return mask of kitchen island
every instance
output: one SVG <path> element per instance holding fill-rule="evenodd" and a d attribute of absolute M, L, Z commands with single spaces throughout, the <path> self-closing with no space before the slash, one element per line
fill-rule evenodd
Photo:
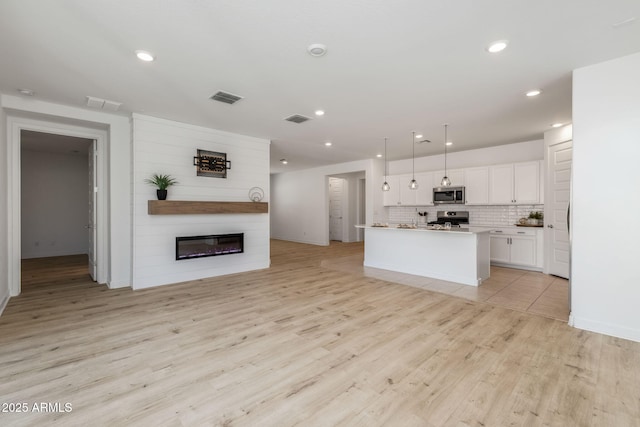
<path fill-rule="evenodd" d="M 489 229 L 471 228 L 454 228 L 450 230 L 442 230 L 419 228 L 398 228 L 394 226 L 384 227 L 355 225 L 365 230 L 365 243 L 364 266 L 377 268 L 439 279 L 473 286 L 477 286 L 490 275 L 490 246 Z"/>

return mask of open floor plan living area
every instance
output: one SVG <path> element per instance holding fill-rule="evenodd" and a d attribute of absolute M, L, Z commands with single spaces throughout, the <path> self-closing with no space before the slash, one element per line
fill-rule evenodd
<path fill-rule="evenodd" d="M 274 426 L 491 427 L 495 426 L 640 427 L 640 267 L 635 242 L 640 241 L 640 191 L 640 2 L 636 0 L 493 0 L 489 1 L 279 0 L 206 1 L 0 0 L 0 426 Z"/>

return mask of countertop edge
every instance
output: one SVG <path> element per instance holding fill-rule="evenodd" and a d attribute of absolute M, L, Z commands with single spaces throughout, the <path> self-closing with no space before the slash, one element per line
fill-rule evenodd
<path fill-rule="evenodd" d="M 443 229 L 439 230 L 420 228 L 399 228 L 396 226 L 381 227 L 377 227 L 366 225 L 358 224 L 354 227 L 365 229 L 390 230 L 395 230 L 413 232 L 427 232 L 459 234 L 478 234 L 487 233 L 491 232 L 494 228 L 478 228 L 473 226 L 468 228 L 458 229 L 445 230 Z"/>

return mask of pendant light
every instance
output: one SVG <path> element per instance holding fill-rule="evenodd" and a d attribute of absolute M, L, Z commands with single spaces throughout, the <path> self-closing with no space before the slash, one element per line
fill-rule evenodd
<path fill-rule="evenodd" d="M 390 186 L 387 181 L 387 137 L 385 137 L 384 140 L 384 165 L 385 169 L 384 176 L 384 182 L 382 186 L 382 190 L 384 191 L 388 191 L 390 190 Z"/>
<path fill-rule="evenodd" d="M 409 188 L 412 190 L 417 190 L 418 188 L 418 184 L 416 180 L 415 179 L 415 132 L 412 132 L 412 179 L 409 184 Z"/>
<path fill-rule="evenodd" d="M 448 125 L 444 123 L 445 133 L 445 137 L 444 141 L 445 147 L 445 156 L 444 154 L 445 162 L 445 169 L 444 176 L 441 181 L 441 186 L 448 187 L 446 186 L 451 186 L 451 182 L 447 175 L 447 129 Z"/>

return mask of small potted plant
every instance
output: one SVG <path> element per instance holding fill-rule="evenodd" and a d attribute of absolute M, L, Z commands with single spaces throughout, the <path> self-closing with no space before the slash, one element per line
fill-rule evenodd
<path fill-rule="evenodd" d="M 150 178 L 144 180 L 149 184 L 158 187 L 156 192 L 158 200 L 166 200 L 167 196 L 167 189 L 169 186 L 179 183 L 173 178 L 167 174 L 152 174 L 154 175 Z"/>
<path fill-rule="evenodd" d="M 528 218 L 528 223 L 531 225 L 541 226 L 543 221 L 543 212 L 539 211 L 531 211 Z"/>

